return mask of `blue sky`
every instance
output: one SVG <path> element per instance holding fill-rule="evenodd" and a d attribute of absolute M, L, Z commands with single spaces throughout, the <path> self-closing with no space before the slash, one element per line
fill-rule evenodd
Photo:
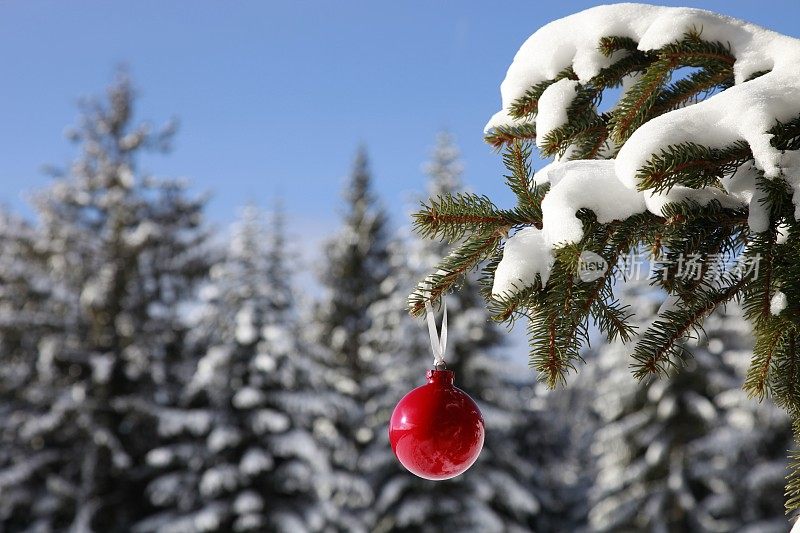
<path fill-rule="evenodd" d="M 500 157 L 482 143 L 482 126 L 499 105 L 499 84 L 517 48 L 531 32 L 551 20 L 596 4 L 592 2 L 488 2 L 246 1 L 156 0 L 118 1 L 8 0 L 0 3 L 0 64 L 4 65 L 0 93 L 0 203 L 25 212 L 24 194 L 45 185 L 49 179 L 39 171 L 44 163 L 64 165 L 75 152 L 62 136 L 65 127 L 75 122 L 77 97 L 102 92 L 120 62 L 127 63 L 141 94 L 139 117 L 158 123 L 176 115 L 182 125 L 173 151 L 169 156 L 147 158 L 143 166 L 157 175 L 190 177 L 197 191 L 210 191 L 209 219 L 222 226 L 231 220 L 239 206 L 251 200 L 266 206 L 275 193 L 284 198 L 296 234 L 320 235 L 335 221 L 340 188 L 359 142 L 368 145 L 378 189 L 397 224 L 404 223 L 410 202 L 425 186 L 420 167 L 427 155 L 437 129 L 446 128 L 456 135 L 464 156 L 466 179 L 473 189 L 509 203 L 511 197 L 502 184 Z M 800 2 L 667 2 L 702 7 L 749 20 L 791 35 L 800 35 Z"/>

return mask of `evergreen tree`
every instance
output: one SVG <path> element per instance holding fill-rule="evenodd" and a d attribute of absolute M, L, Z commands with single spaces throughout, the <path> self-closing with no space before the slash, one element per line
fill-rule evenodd
<path fill-rule="evenodd" d="M 418 385 L 430 358 L 430 345 L 424 325 L 412 319 L 405 311 L 406 295 L 414 283 L 417 272 L 410 268 L 408 243 L 398 238 L 389 243 L 391 274 L 381 283 L 381 298 L 370 306 L 369 313 L 371 325 L 364 335 L 363 352 L 371 367 L 371 373 L 361 385 L 365 389 L 368 399 L 364 405 L 365 423 L 372 437 L 359 458 L 359 469 L 371 485 L 377 497 L 391 491 L 391 486 L 411 476 L 400 464 L 392 452 L 387 429 L 395 405 L 406 393 Z M 379 522 L 384 522 L 382 508 L 388 503 L 380 500 L 369 507 L 365 515 L 371 531 L 380 530 Z"/>
<path fill-rule="evenodd" d="M 26 221 L 4 210 L 0 210 L 0 357 L 3 361 L 0 365 L 0 382 L 2 386 L 2 398 L 11 403 L 16 393 L 20 392 L 35 374 L 35 358 L 37 342 L 48 330 L 59 327 L 60 323 L 57 316 L 46 313 L 46 305 L 57 298 L 47 280 L 47 274 L 36 261 L 31 261 L 31 257 L 36 255 L 37 230 Z"/>
<path fill-rule="evenodd" d="M 432 482 L 418 479 L 407 473 L 398 471 L 381 488 L 377 505 L 380 514 L 377 530 L 384 531 L 522 531 L 545 526 L 540 520 L 552 502 L 542 482 L 541 455 L 547 453 L 542 440 L 524 450 L 519 437 L 538 428 L 539 414 L 529 407 L 519 385 L 512 378 L 512 365 L 499 352 L 502 337 L 497 327 L 489 322 L 483 307 L 479 286 L 473 277 L 468 277 L 458 292 L 448 297 L 449 329 L 446 359 L 448 368 L 455 372 L 457 386 L 469 393 L 480 406 L 486 422 L 486 438 L 483 451 L 475 464 L 464 474 L 448 481 Z M 449 134 L 441 134 L 438 139 L 432 162 L 427 167 L 430 177 L 430 191 L 434 194 L 456 194 L 461 188 L 458 152 Z M 441 243 L 428 241 L 417 244 L 413 259 L 418 267 L 428 268 L 444 250 Z M 422 372 L 431 356 L 428 350 L 418 356 L 416 385 L 422 384 Z"/>
<path fill-rule="evenodd" d="M 3 210 L 0 214 L 0 525 L 9 524 L 37 499 L 36 484 L 25 483 L 32 474 L 57 460 L 58 454 L 39 445 L 35 450 L 20 445 L 17 439 L 20 423 L 27 418 L 32 405 L 26 398 L 26 389 L 35 378 L 37 370 L 36 360 L 37 344 L 42 337 L 62 326 L 59 316 L 48 312 L 57 296 L 49 285 L 47 274 L 37 262 L 29 260 L 35 253 L 37 238 L 36 229 L 31 224 Z"/>
<path fill-rule="evenodd" d="M 259 209 L 251 206 L 245 210 L 224 260 L 212 267 L 210 281 L 202 290 L 203 302 L 191 341 L 192 349 L 202 354 L 192 378 L 185 386 L 183 401 L 159 417 L 162 442 L 148 453 L 147 461 L 161 472 L 147 487 L 152 503 L 166 509 L 138 524 L 137 531 L 271 531 L 290 532 L 319 530 L 323 524 L 323 512 L 319 499 L 327 495 L 328 464 L 312 430 L 315 417 L 331 417 L 330 405 L 312 391 L 308 356 L 300 342 L 292 280 L 293 268 L 287 256 L 282 212 L 277 207 L 268 230 Z"/>
<path fill-rule="evenodd" d="M 387 215 L 375 199 L 365 151 L 361 149 L 357 155 L 354 167 L 345 191 L 345 208 L 343 228 L 326 244 L 324 270 L 319 277 L 327 293 L 314 310 L 314 329 L 312 335 L 318 348 L 318 360 L 326 370 L 323 377 L 329 389 L 337 394 L 343 402 L 348 402 L 356 409 L 343 411 L 332 422 L 336 434 L 345 437 L 330 444 L 334 471 L 334 484 L 331 499 L 335 511 L 330 514 L 330 526 L 340 530 L 366 530 L 373 497 L 367 474 L 359 467 L 359 460 L 378 436 L 373 422 L 368 419 L 365 410 L 373 397 L 376 376 L 380 375 L 369 335 L 375 312 L 373 306 L 386 297 L 385 290 L 391 276 L 390 243 Z"/>
<path fill-rule="evenodd" d="M 1 474 L 17 494 L 26 491 L 30 496 L 4 508 L 3 523 L 6 531 L 127 531 L 134 519 L 144 512 L 143 484 L 146 474 L 143 456 L 153 437 L 150 412 L 166 399 L 163 394 L 171 362 L 178 358 L 184 330 L 178 310 L 207 266 L 202 248 L 205 236 L 201 226 L 203 201 L 188 198 L 183 182 L 150 178 L 137 168 L 137 157 L 145 150 L 167 150 L 173 127 L 154 133 L 147 125 L 133 125 L 134 95 L 128 79 L 122 75 L 108 90 L 108 100 L 83 102 L 81 124 L 68 135 L 81 147 L 81 154 L 65 173 L 57 173 L 55 183 L 35 199 L 40 225 L 32 251 L 23 258 L 31 272 L 47 272 L 45 284 L 56 297 L 45 301 L 43 321 L 56 324 L 37 339 L 25 342 L 36 350 L 26 353 L 37 369 L 23 392 L 24 406 L 7 416 L 13 426 L 15 457 Z M 36 283 L 25 290 L 37 292 Z M 45 451 L 49 460 L 40 459 Z"/>
<path fill-rule="evenodd" d="M 715 487 L 726 487 L 730 492 L 716 490 L 708 505 L 711 512 L 716 512 L 733 522 L 741 523 L 740 531 L 751 533 L 773 531 L 785 531 L 789 523 L 783 507 L 784 487 L 788 470 L 787 452 L 794 445 L 789 417 L 773 403 L 754 403 L 741 387 L 753 349 L 752 334 L 739 306 L 729 305 L 727 309 L 722 309 L 711 315 L 703 325 L 708 335 L 698 350 L 720 358 L 736 372 L 736 378 L 731 387 L 714 397 L 714 403 L 723 410 L 724 417 L 709 437 L 691 450 L 698 458 L 697 463 L 709 468 L 707 476 L 713 478 Z"/>
<path fill-rule="evenodd" d="M 789 525 L 782 509 L 783 483 L 787 465 L 785 453 L 792 437 L 788 420 L 773 406 L 753 404 L 740 388 L 743 375 L 742 362 L 752 350 L 746 325 L 736 309 L 713 314 L 705 323 L 706 335 L 693 351 L 695 357 L 670 380 L 655 380 L 642 387 L 630 379 L 626 363 L 630 358 L 620 342 L 603 347 L 587 377 L 596 394 L 593 403 L 600 419 L 591 448 L 597 462 L 594 485 L 590 492 L 589 526 L 592 531 L 642 531 L 665 532 L 702 531 L 786 531 Z M 658 293 L 635 286 L 624 291 L 635 300 L 641 325 L 655 316 Z"/>
<path fill-rule="evenodd" d="M 331 348 L 332 362 L 338 366 L 346 378 L 356 383 L 369 374 L 369 367 L 358 354 L 364 332 L 370 327 L 368 308 L 380 298 L 380 285 L 389 275 L 389 239 L 387 214 L 378 204 L 372 189 L 371 177 L 365 150 L 361 149 L 357 155 L 350 180 L 345 191 L 346 209 L 343 226 L 337 235 L 327 243 L 325 251 L 328 260 L 320 280 L 328 291 L 327 298 L 318 305 L 317 314 L 321 325 L 319 334 L 321 343 Z"/>
<path fill-rule="evenodd" d="M 768 395 L 789 412 L 800 431 L 800 395 L 797 345 L 800 334 L 798 266 L 798 170 L 800 166 L 800 76 L 796 73 L 800 52 L 798 41 L 756 26 L 702 10 L 631 4 L 598 6 L 551 23 L 538 30 L 519 48 L 501 86 L 503 108 L 486 123 L 486 141 L 504 153 L 508 185 L 517 198 L 517 206 L 503 210 L 486 197 L 473 194 L 441 195 L 428 201 L 416 216 L 420 233 L 455 245 L 412 294 L 411 312 L 422 315 L 426 300 L 436 300 L 463 280 L 475 266 L 488 261 L 484 280 L 493 287 L 489 308 L 500 322 L 528 315 L 531 364 L 550 388 L 565 382 L 570 371 L 578 367 L 593 321 L 609 339 L 631 340 L 631 321 L 614 297 L 612 282 L 621 258 L 633 250 L 648 249 L 663 268 L 655 281 L 676 302 L 635 339 L 633 373 L 639 380 L 664 375 L 690 361 L 682 341 L 716 309 L 740 298 L 756 340 L 745 384 L 750 395 L 762 399 Z M 575 281 L 586 252 L 609 267 L 590 279 Z M 800 462 L 790 475 L 787 508 L 800 508 Z M 531 168 L 534 144 L 541 156 L 554 159 L 534 177 Z M 701 275 L 685 275 L 687 263 Z"/>

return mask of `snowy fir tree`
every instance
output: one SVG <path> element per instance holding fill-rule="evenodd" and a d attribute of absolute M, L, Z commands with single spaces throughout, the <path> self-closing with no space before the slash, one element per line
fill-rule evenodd
<path fill-rule="evenodd" d="M 502 335 L 484 310 L 479 286 L 473 277 L 468 277 L 459 292 L 448 298 L 449 340 L 446 357 L 447 368 L 455 372 L 457 386 L 469 392 L 479 405 L 486 423 L 486 439 L 480 458 L 466 473 L 450 480 L 438 482 L 426 481 L 401 473 L 386 482 L 378 495 L 377 508 L 380 514 L 377 531 L 526 531 L 532 528 L 546 530 L 543 516 L 551 510 L 552 502 L 543 478 L 543 456 L 548 452 L 544 436 L 547 431 L 541 414 L 530 408 L 521 386 L 512 380 L 512 366 L 502 353 Z M 458 151 L 449 135 L 443 133 L 438 139 L 431 163 L 427 165 L 431 193 L 454 195 L 461 189 L 461 165 L 458 158 Z M 428 268 L 443 252 L 442 243 L 425 241 L 417 244 L 412 258 L 417 268 Z M 417 384 L 421 384 L 423 370 L 430 364 L 430 351 L 419 353 Z M 543 438 L 522 444 L 524 434 L 537 434 Z"/>
<path fill-rule="evenodd" d="M 408 244 L 400 239 L 394 239 L 388 244 L 389 252 L 390 275 L 381 283 L 380 291 L 381 297 L 369 307 L 370 328 L 364 333 L 362 351 L 370 366 L 370 373 L 361 384 L 367 398 L 364 408 L 365 424 L 370 433 L 370 439 L 358 461 L 358 467 L 373 489 L 376 501 L 368 507 L 365 518 L 371 532 L 385 530 L 388 523 L 394 525 L 394 516 L 387 516 L 397 509 L 392 508 L 397 487 L 407 485 L 412 476 L 404 470 L 393 454 L 387 432 L 390 417 L 397 402 L 410 390 L 419 385 L 429 359 L 430 345 L 427 333 L 422 324 L 408 316 L 405 310 L 406 294 L 414 285 L 417 273 L 408 266 Z"/>
<path fill-rule="evenodd" d="M 751 532 L 786 531 L 790 524 L 783 514 L 783 486 L 787 468 L 786 451 L 791 443 L 790 421 L 776 406 L 751 402 L 741 388 L 744 372 L 743 364 L 752 352 L 748 329 L 738 309 L 733 306 L 710 315 L 705 324 L 705 334 L 694 342 L 694 358 L 671 380 L 652 380 L 644 386 L 630 380 L 627 349 L 619 342 L 602 347 L 578 384 L 596 392 L 591 403 L 599 419 L 590 449 L 596 462 L 595 480 L 587 496 L 591 507 L 588 517 L 590 531 L 747 531 Z M 625 302 L 630 302 L 637 313 L 636 325 L 644 327 L 655 318 L 661 296 L 658 291 L 639 283 L 622 289 Z"/>
<path fill-rule="evenodd" d="M 19 442 L 17 435 L 22 421 L 29 420 L 31 404 L 26 395 L 27 387 L 36 380 L 37 367 L 36 360 L 37 344 L 47 333 L 60 330 L 63 326 L 60 315 L 52 312 L 58 297 L 50 283 L 44 266 L 30 260 L 35 253 L 38 237 L 34 226 L 4 210 L 0 215 L 0 400 L 0 503 L 0 525 L 19 520 L 21 525 L 29 523 L 21 517 L 37 498 L 37 485 L 27 482 L 30 476 L 58 459 L 58 454 L 40 444 L 33 449 Z"/>
<path fill-rule="evenodd" d="M 223 260 L 212 267 L 209 281 L 201 291 L 202 299 L 189 341 L 190 349 L 200 354 L 195 371 L 186 386 L 180 403 L 159 416 L 160 443 L 147 454 L 148 463 L 160 471 L 146 489 L 153 504 L 164 510 L 137 524 L 136 532 L 262 531 L 319 531 L 324 523 L 320 499 L 327 496 L 328 464 L 313 432 L 315 417 L 331 417 L 331 405 L 312 390 L 307 357 L 299 338 L 291 262 L 286 250 L 287 246 L 282 212 L 277 206 L 268 229 L 260 210 L 252 206 L 245 209 Z"/>
<path fill-rule="evenodd" d="M 711 315 L 704 324 L 706 334 L 696 352 L 718 359 L 735 371 L 735 378 L 727 390 L 719 392 L 713 401 L 724 415 L 709 437 L 691 447 L 694 461 L 700 466 L 697 470 L 715 493 L 706 501 L 709 514 L 719 514 L 727 524 L 739 524 L 734 529 L 751 533 L 773 531 L 785 531 L 789 524 L 783 510 L 784 487 L 788 468 L 787 451 L 794 447 L 790 419 L 785 412 L 770 402 L 758 403 L 751 401 L 741 386 L 753 348 L 752 336 L 739 306 L 730 305 Z"/>
<path fill-rule="evenodd" d="M 715 308 L 740 297 L 756 341 L 745 385 L 751 397 L 770 397 L 788 411 L 800 430 L 800 395 L 797 344 L 800 320 L 794 310 L 800 300 L 796 197 L 800 172 L 800 41 L 754 25 L 701 10 L 633 4 L 598 6 L 543 26 L 522 45 L 501 84 L 502 108 L 486 125 L 486 141 L 504 153 L 508 184 L 518 201 L 510 210 L 497 207 L 490 198 L 473 194 L 441 195 L 426 203 L 416 217 L 421 233 L 455 245 L 412 294 L 411 311 L 421 315 L 426 299 L 437 300 L 482 261 L 490 262 L 484 278 L 493 287 L 490 308 L 499 321 L 528 316 L 531 364 L 551 388 L 565 381 L 570 371 L 577 369 L 593 320 L 609 340 L 631 341 L 631 320 L 615 299 L 611 282 L 620 265 L 619 258 L 643 246 L 663 268 L 655 281 L 674 300 L 632 346 L 634 375 L 641 380 L 663 375 L 690 362 L 682 342 Z M 588 252 L 608 269 L 586 281 L 575 277 Z M 787 509 L 800 508 L 800 461 L 788 481 Z M 540 155 L 554 159 L 534 176 L 531 169 L 534 145 Z M 684 275 L 688 261 L 698 275 Z"/>
<path fill-rule="evenodd" d="M 23 219 L 5 211 L 0 211 L 0 355 L 2 362 L 0 369 L 3 397 L 7 401 L 20 400 L 16 396 L 36 374 L 35 357 L 37 343 L 46 332 L 61 327 L 59 316 L 47 311 L 57 297 L 47 279 L 47 272 L 38 264 L 29 260 L 36 255 L 37 229 Z"/>
<path fill-rule="evenodd" d="M 349 402 L 356 410 L 342 409 L 339 415 L 330 420 L 329 432 L 344 437 L 332 441 L 330 451 L 334 473 L 331 500 L 335 513 L 331 513 L 329 526 L 336 529 L 353 531 L 366 530 L 374 497 L 368 473 L 361 469 L 362 458 L 374 440 L 384 438 L 377 431 L 373 416 L 384 417 L 377 413 L 367 414 L 367 410 L 384 408 L 376 405 L 375 386 L 384 388 L 375 381 L 380 372 L 382 354 L 376 354 L 374 320 L 381 311 L 375 307 L 387 297 L 386 290 L 391 283 L 392 270 L 388 216 L 376 200 L 365 150 L 360 149 L 344 192 L 345 208 L 343 226 L 326 245 L 320 280 L 325 290 L 324 298 L 315 305 L 311 335 L 317 348 L 315 358 L 325 370 L 323 378 L 328 388 L 338 394 L 343 405 Z"/>
<path fill-rule="evenodd" d="M 39 221 L 34 243 L 22 259 L 30 273 L 48 273 L 45 281 L 33 279 L 22 290 L 34 295 L 44 283 L 56 297 L 48 299 L 40 317 L 31 317 L 31 331 L 37 331 L 39 323 L 53 324 L 37 338 L 16 342 L 36 371 L 5 418 L 3 454 L 9 459 L 0 471 L 3 528 L 7 531 L 127 531 L 133 520 L 144 512 L 143 484 L 146 474 L 143 457 L 154 436 L 151 412 L 166 398 L 170 364 L 179 356 L 184 328 L 179 318 L 179 308 L 206 267 L 203 250 L 202 201 L 189 198 L 181 181 L 155 179 L 137 169 L 137 158 L 144 150 L 167 150 L 173 127 L 153 132 L 147 124 L 133 124 L 134 93 L 128 80 L 123 74 L 108 90 L 107 99 L 83 102 L 80 125 L 68 134 L 82 152 L 66 172 L 57 173 L 54 184 L 37 196 L 35 205 Z"/>

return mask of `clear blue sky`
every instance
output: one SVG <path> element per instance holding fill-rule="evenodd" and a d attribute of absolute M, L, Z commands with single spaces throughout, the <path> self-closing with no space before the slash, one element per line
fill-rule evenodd
<path fill-rule="evenodd" d="M 482 143 L 482 126 L 499 105 L 499 84 L 517 48 L 529 34 L 548 21 L 591 6 L 594 2 L 322 1 L 172 1 L 0 0 L 0 202 L 24 211 L 24 194 L 48 183 L 40 168 L 44 163 L 65 164 L 74 153 L 61 132 L 76 120 L 75 99 L 104 90 L 119 62 L 127 63 L 141 94 L 139 117 L 158 122 L 176 115 L 182 124 L 172 155 L 145 160 L 145 168 L 159 175 L 190 177 L 197 191 L 212 191 L 209 218 L 220 225 L 231 220 L 237 207 L 250 200 L 266 205 L 275 193 L 281 193 L 298 233 L 325 231 L 336 218 L 339 190 L 357 145 L 364 142 L 369 150 L 379 191 L 398 224 L 404 221 L 409 201 L 425 186 L 420 167 L 438 129 L 445 127 L 457 136 L 464 155 L 467 180 L 473 189 L 510 201 L 502 184 L 500 158 Z M 707 8 L 752 21 L 791 35 L 800 36 L 800 2 L 748 2 L 718 1 L 671 3 Z"/>

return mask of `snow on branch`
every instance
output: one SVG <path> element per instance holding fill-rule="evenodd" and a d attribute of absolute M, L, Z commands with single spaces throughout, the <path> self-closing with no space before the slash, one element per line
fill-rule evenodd
<path fill-rule="evenodd" d="M 699 9 L 663 7 L 640 4 L 619 4 L 595 7 L 545 25 L 528 38 L 517 53 L 501 86 L 502 108 L 486 125 L 487 138 L 494 142 L 498 132 L 510 132 L 522 126 L 530 130 L 524 137 L 535 137 L 539 147 L 570 120 L 569 112 L 582 88 L 594 85 L 599 94 L 608 84 L 609 72 L 628 68 L 619 105 L 626 105 L 644 117 L 641 106 L 676 107 L 657 98 L 657 89 L 670 79 L 670 73 L 683 65 L 706 69 L 672 86 L 673 92 L 694 95 L 717 88 L 725 89 L 694 105 L 683 101 L 677 108 L 633 126 L 621 126 L 618 115 L 610 122 L 621 136 L 620 145 L 607 147 L 613 163 L 602 160 L 564 162 L 569 153 L 547 166 L 546 174 L 562 176 L 557 182 L 537 178 L 537 182 L 551 181 L 551 187 L 543 201 L 543 236 L 548 247 L 578 242 L 583 234 L 576 210 L 590 208 L 601 222 L 621 220 L 644 210 L 662 217 L 665 204 L 688 201 L 707 206 L 713 200 L 728 208 L 750 206 L 750 231 L 766 231 L 768 224 L 763 192 L 758 189 L 759 180 L 784 177 L 794 193 L 800 184 L 800 153 L 776 142 L 776 130 L 800 116 L 800 41 L 755 25 Z M 524 286 L 534 284 L 534 279 L 495 279 L 495 287 Z M 732 60 L 733 87 L 710 71 L 731 72 Z M 497 274 L 527 271 L 501 264 Z M 638 69 L 625 64 L 627 57 L 642 62 Z M 696 160 L 710 161 L 707 169 L 697 167 Z M 626 98 L 626 91 L 638 91 L 637 98 Z M 654 80 L 652 90 L 647 91 L 648 75 Z M 551 248 L 541 252 L 550 256 Z"/>

